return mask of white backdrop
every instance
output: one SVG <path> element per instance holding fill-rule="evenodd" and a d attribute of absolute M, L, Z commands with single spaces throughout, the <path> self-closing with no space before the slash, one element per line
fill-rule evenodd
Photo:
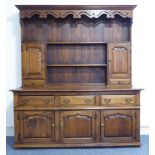
<path fill-rule="evenodd" d="M 20 32 L 19 15 L 18 11 L 14 5 L 17 4 L 66 4 L 66 5 L 77 4 L 81 5 L 83 4 L 87 4 L 91 5 L 96 4 L 138 4 L 137 8 L 134 11 L 134 17 L 132 31 L 132 38 L 133 42 L 132 47 L 132 78 L 133 86 L 137 88 L 144 88 L 141 94 L 141 129 L 148 129 L 150 117 L 149 107 L 153 104 L 154 98 L 155 87 L 154 77 L 153 73 L 155 64 L 153 47 L 154 43 L 153 36 L 153 30 L 155 26 L 153 26 L 153 11 L 155 15 L 155 11 L 153 9 L 153 4 L 135 0 L 126 1 L 124 0 L 118 0 L 117 2 L 110 0 L 102 2 L 101 0 L 95 0 L 95 3 L 89 0 L 86 3 L 82 0 L 77 0 L 79 1 L 74 3 L 68 0 L 69 1 L 62 2 L 59 0 L 55 0 L 51 3 L 51 0 L 39 0 L 35 1 L 31 0 L 7 0 L 6 11 L 7 9 L 6 26 L 7 32 L 6 37 L 7 41 L 6 60 L 6 66 L 2 69 L 7 73 L 3 75 L 6 80 L 6 84 L 4 89 L 5 93 L 6 103 L 6 121 L 7 133 L 9 136 L 9 128 L 12 129 L 14 125 L 13 116 L 13 94 L 8 90 L 12 89 L 17 88 L 21 86 L 21 60 L 20 37 Z M 1 82 L 3 85 L 3 81 L 0 81 Z M 152 113 L 153 115 L 153 110 Z"/>

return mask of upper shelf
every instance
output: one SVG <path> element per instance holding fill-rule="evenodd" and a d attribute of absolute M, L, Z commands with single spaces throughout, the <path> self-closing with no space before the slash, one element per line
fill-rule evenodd
<path fill-rule="evenodd" d="M 108 65 L 106 64 L 48 64 L 47 67 L 105 67 Z"/>
<path fill-rule="evenodd" d="M 107 18 L 115 18 L 115 15 L 118 15 L 122 17 L 123 18 L 132 18 L 133 14 L 132 12 L 136 5 L 95 5 L 89 6 L 91 5 L 83 5 L 81 6 L 77 5 L 71 6 L 60 5 L 62 6 L 52 5 L 18 5 L 16 6 L 20 11 L 20 18 L 30 18 L 34 16 L 34 15 L 38 15 L 40 19 L 41 18 L 47 18 L 49 14 L 50 15 L 56 18 L 64 18 L 68 16 L 68 15 L 72 15 L 73 18 L 80 18 L 84 15 L 88 17 L 89 18 L 98 18 L 102 15 L 106 15 Z"/>
<path fill-rule="evenodd" d="M 98 45 L 107 44 L 106 42 L 105 42 L 47 42 L 47 44 L 52 45 L 95 45 L 98 44 L 96 45 L 100 44 Z"/>

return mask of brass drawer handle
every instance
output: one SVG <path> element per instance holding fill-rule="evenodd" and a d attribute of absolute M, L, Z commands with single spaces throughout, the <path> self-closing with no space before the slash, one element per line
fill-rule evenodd
<path fill-rule="evenodd" d="M 65 98 L 64 100 L 63 98 L 63 103 L 66 104 L 68 104 L 70 101 L 70 99 Z"/>
<path fill-rule="evenodd" d="M 106 99 L 105 97 L 104 102 L 107 104 L 111 102 L 111 99 L 107 98 Z"/>
<path fill-rule="evenodd" d="M 85 99 L 85 103 L 89 104 L 92 103 L 92 99 Z"/>
<path fill-rule="evenodd" d="M 131 103 L 132 99 L 131 98 L 127 98 L 125 99 L 126 103 Z"/>

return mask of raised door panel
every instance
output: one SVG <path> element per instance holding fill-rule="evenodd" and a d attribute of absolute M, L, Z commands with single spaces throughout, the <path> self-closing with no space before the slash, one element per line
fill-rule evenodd
<path fill-rule="evenodd" d="M 101 140 L 105 142 L 128 142 L 135 141 L 135 128 L 136 124 L 135 119 L 136 111 L 134 110 L 104 110 L 106 111 L 101 111 Z"/>
<path fill-rule="evenodd" d="M 108 79 L 108 84 L 111 85 L 130 85 L 131 83 L 131 56 L 130 43 L 109 43 L 108 46 Z"/>
<path fill-rule="evenodd" d="M 29 142 L 42 143 L 51 142 L 55 140 L 55 127 L 54 116 L 54 112 L 45 111 L 47 112 L 41 111 L 26 111 L 22 112 L 19 112 L 18 114 L 18 118 L 20 122 L 20 142 L 22 143 Z"/>
<path fill-rule="evenodd" d="M 45 77 L 45 71 L 44 67 L 45 68 L 44 64 L 45 60 L 44 55 L 44 45 L 42 44 L 32 43 L 34 44 L 30 43 L 26 43 L 28 44 L 22 44 L 22 73 L 23 79 L 44 79 Z"/>
<path fill-rule="evenodd" d="M 93 111 L 88 110 L 86 111 L 65 111 L 60 113 L 60 132 L 61 142 L 68 143 L 74 143 L 79 142 L 77 143 L 87 142 L 91 142 L 95 141 L 96 137 L 96 122 L 97 116 L 96 112 L 92 110 Z"/>

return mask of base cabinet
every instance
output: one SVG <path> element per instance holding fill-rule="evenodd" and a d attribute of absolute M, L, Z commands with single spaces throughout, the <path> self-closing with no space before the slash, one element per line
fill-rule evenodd
<path fill-rule="evenodd" d="M 61 92 L 30 90 L 31 91 L 25 90 L 16 92 L 15 91 L 14 96 L 15 140 L 15 147 L 17 148 L 52 147 L 96 147 L 119 146 L 140 146 L 140 90 L 113 90 L 97 92 Z"/>
<path fill-rule="evenodd" d="M 139 128 L 140 124 L 139 119 L 139 109 L 134 109 L 100 109 L 96 110 L 94 109 L 90 110 L 86 109 L 78 110 L 34 110 L 15 111 L 15 124 L 16 122 L 15 131 L 15 147 L 74 147 L 111 146 L 125 146 L 132 145 L 136 146 L 140 145 L 139 140 Z"/>

